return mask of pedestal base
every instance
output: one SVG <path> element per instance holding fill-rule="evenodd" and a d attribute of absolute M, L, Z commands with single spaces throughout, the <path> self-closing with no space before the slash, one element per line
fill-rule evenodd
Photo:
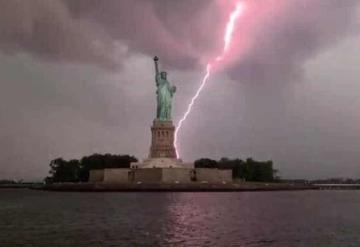
<path fill-rule="evenodd" d="M 174 145 L 174 136 L 175 128 L 172 122 L 173 121 L 162 121 L 155 119 L 151 128 L 152 136 L 151 146 L 150 149 L 149 158 L 169 158 L 176 159 L 176 153 Z"/>

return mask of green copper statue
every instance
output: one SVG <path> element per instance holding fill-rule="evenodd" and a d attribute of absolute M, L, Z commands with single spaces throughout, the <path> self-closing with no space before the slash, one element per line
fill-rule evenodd
<path fill-rule="evenodd" d="M 155 79 L 157 88 L 156 92 L 157 96 L 157 114 L 156 118 L 161 121 L 171 121 L 171 117 L 172 99 L 173 95 L 175 94 L 176 88 L 175 86 L 171 86 L 168 80 L 167 79 L 167 74 L 165 71 L 159 72 L 158 66 L 158 62 L 159 58 L 155 56 L 154 58 L 155 66 L 155 71 L 156 75 Z"/>

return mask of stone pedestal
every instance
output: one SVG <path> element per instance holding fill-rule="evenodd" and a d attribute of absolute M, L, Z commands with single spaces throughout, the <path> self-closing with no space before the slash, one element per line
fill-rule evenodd
<path fill-rule="evenodd" d="M 177 159 L 176 152 L 174 144 L 174 140 L 175 128 L 172 121 L 160 121 L 155 119 L 151 128 L 152 139 L 151 140 L 151 145 L 149 154 L 148 159 L 143 160 L 143 162 L 135 162 L 131 163 L 131 169 L 150 168 L 192 168 L 195 166 L 191 163 L 183 163 L 181 159 Z"/>
<path fill-rule="evenodd" d="M 176 153 L 174 145 L 174 138 L 175 128 L 172 122 L 173 121 L 160 121 L 155 119 L 151 128 L 152 137 L 151 142 L 151 144 L 149 156 L 150 159 L 155 158 L 169 158 L 176 159 Z"/>

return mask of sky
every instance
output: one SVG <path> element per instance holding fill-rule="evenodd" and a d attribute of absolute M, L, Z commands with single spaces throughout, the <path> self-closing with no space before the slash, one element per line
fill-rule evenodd
<path fill-rule="evenodd" d="M 48 174 L 50 160 L 57 158 L 72 159 L 95 153 L 132 154 L 140 159 L 147 158 L 150 145 L 150 127 L 155 115 L 155 91 L 153 55 L 160 56 L 160 67 L 167 71 L 169 81 L 177 87 L 173 110 L 174 124 L 178 122 L 204 76 L 206 63 L 220 53 L 223 43 L 224 28 L 236 1 L 214 0 L 188 0 L 184 1 L 160 0 L 30 0 L 0 0 L 0 178 L 7 178 L 31 180 L 41 179 Z M 355 0 L 244 0 L 245 8 L 236 25 L 230 51 L 221 67 L 210 78 L 179 134 L 179 152 L 183 160 L 192 161 L 204 157 L 216 159 L 223 157 L 264 160 L 272 160 L 283 178 L 360 177 L 360 160 L 358 156 L 360 149 L 360 80 L 360 2 Z"/>

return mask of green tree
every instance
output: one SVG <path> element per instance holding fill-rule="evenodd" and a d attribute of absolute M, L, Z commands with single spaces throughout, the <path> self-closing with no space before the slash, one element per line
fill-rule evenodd
<path fill-rule="evenodd" d="M 46 178 L 45 181 L 48 182 L 54 182 L 52 183 L 61 182 L 77 182 L 79 181 L 79 177 L 80 165 L 79 161 L 74 159 L 74 160 L 67 161 L 61 158 L 53 159 L 50 163 L 50 172 L 51 176 Z"/>
<path fill-rule="evenodd" d="M 239 159 L 231 159 L 224 157 L 218 161 L 206 158 L 203 158 L 195 161 L 195 168 L 209 168 L 228 169 L 232 169 L 234 178 L 239 178 L 248 181 L 270 182 L 274 181 L 274 178 L 277 171 L 273 169 L 273 161 L 257 161 L 251 158 L 246 159 L 246 161 Z"/>
<path fill-rule="evenodd" d="M 90 170 L 110 168 L 129 168 L 131 162 L 137 162 L 137 160 L 134 156 L 126 155 L 114 155 L 110 154 L 106 153 L 108 154 L 95 154 L 88 156 L 83 157 L 80 162 L 80 174 L 79 172 L 80 181 L 86 182 L 89 178 L 89 172 Z"/>
<path fill-rule="evenodd" d="M 131 162 L 137 162 L 137 160 L 134 156 L 126 155 L 99 154 L 98 154 L 94 154 L 92 155 L 83 157 L 80 161 L 75 159 L 68 161 L 61 158 L 54 159 L 50 163 L 50 176 L 46 177 L 45 180 L 46 183 L 71 182 L 84 182 L 88 181 L 89 175 L 89 171 L 94 169 L 117 168 L 129 168 Z"/>
<path fill-rule="evenodd" d="M 207 158 L 203 158 L 196 160 L 194 163 L 195 168 L 218 168 L 218 162 L 215 160 L 214 160 Z"/>

